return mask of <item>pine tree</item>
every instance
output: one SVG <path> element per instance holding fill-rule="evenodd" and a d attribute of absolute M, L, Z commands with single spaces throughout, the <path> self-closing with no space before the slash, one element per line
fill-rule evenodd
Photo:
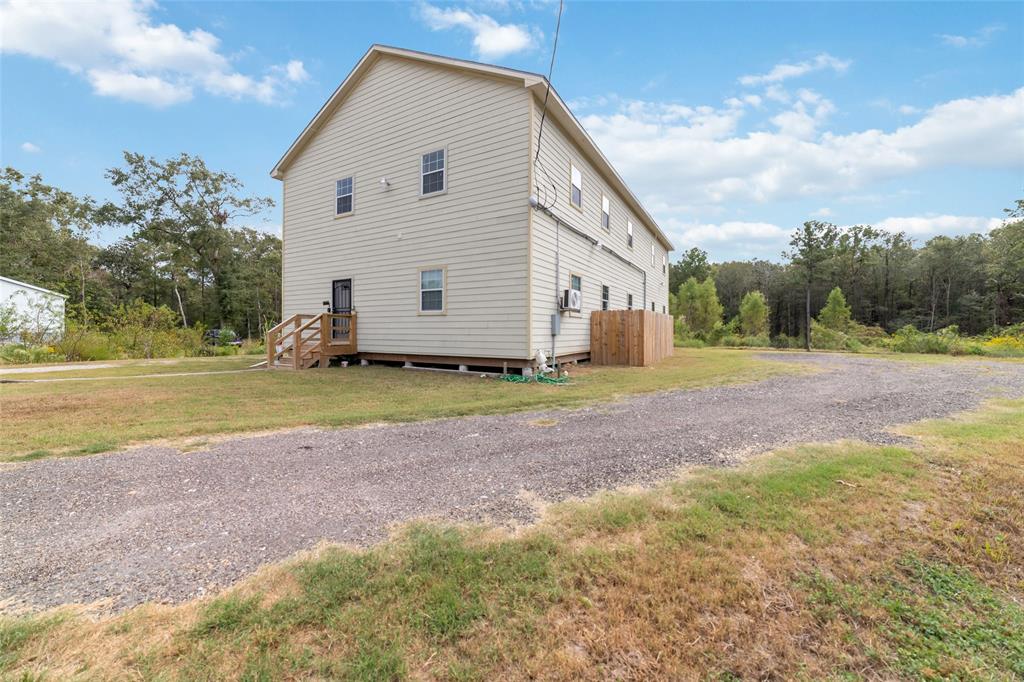
<path fill-rule="evenodd" d="M 740 327 L 744 336 L 756 336 L 767 335 L 769 311 L 765 296 L 759 291 L 751 291 L 746 293 L 741 302 L 739 308 Z"/>
<path fill-rule="evenodd" d="M 819 313 L 817 320 L 819 324 L 827 328 L 839 331 L 846 331 L 849 327 L 851 323 L 851 309 L 847 304 L 846 300 L 840 287 L 834 287 L 829 295 L 826 304 Z"/>

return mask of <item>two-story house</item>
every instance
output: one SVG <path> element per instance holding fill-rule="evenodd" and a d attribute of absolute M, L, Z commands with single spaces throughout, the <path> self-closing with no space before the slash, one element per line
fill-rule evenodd
<path fill-rule="evenodd" d="M 358 313 L 358 356 L 363 359 L 509 368 L 532 368 L 538 349 L 561 360 L 588 358 L 590 345 L 589 316 L 593 310 L 638 308 L 667 313 L 669 241 L 542 75 L 374 44 L 273 168 L 272 176 L 283 182 L 283 317 L 331 310 Z"/>

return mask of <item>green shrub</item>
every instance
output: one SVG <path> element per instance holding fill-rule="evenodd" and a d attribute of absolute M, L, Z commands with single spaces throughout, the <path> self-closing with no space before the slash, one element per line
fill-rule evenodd
<path fill-rule="evenodd" d="M 811 344 L 813 349 L 830 350 L 841 350 L 857 352 L 863 349 L 863 344 L 855 338 L 842 331 L 824 326 L 816 320 L 811 321 Z"/>
<path fill-rule="evenodd" d="M 721 345 L 728 347 L 736 347 L 767 348 L 772 346 L 771 341 L 767 335 L 739 336 L 730 334 L 722 337 L 721 341 Z"/>
<path fill-rule="evenodd" d="M 776 348 L 783 349 L 798 349 L 804 347 L 804 341 L 802 337 L 798 336 L 790 336 L 783 334 L 779 334 L 771 339 L 771 345 Z"/>
<path fill-rule="evenodd" d="M 62 361 L 63 357 L 54 347 L 45 345 L 30 345 L 19 343 L 13 343 L 0 346 L 0 361 L 12 364 L 45 363 Z"/>
<path fill-rule="evenodd" d="M 239 353 L 245 355 L 261 355 L 266 353 L 265 339 L 244 339 L 239 349 Z"/>
<path fill-rule="evenodd" d="M 90 329 L 74 321 L 68 321 L 67 331 L 61 340 L 55 344 L 57 350 L 66 360 L 73 361 L 104 360 L 114 359 L 118 357 L 117 351 L 107 334 Z"/>
<path fill-rule="evenodd" d="M 949 354 L 953 347 L 954 336 L 949 334 L 943 334 L 922 332 L 912 325 L 906 325 L 893 334 L 891 345 L 891 349 L 897 352 L 906 353 Z"/>

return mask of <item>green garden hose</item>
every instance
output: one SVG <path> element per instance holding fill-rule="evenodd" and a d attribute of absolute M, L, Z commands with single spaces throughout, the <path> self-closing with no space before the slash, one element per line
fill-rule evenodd
<path fill-rule="evenodd" d="M 499 379 L 512 383 L 530 383 L 534 382 L 547 384 L 560 385 L 564 385 L 570 383 L 568 377 L 551 377 L 544 375 L 538 374 L 533 377 L 529 377 L 515 374 L 504 374 Z"/>

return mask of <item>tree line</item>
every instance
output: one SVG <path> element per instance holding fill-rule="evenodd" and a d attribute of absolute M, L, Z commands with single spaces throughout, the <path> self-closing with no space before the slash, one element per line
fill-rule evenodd
<path fill-rule="evenodd" d="M 741 314 L 741 305 L 748 292 L 762 292 L 768 309 L 768 334 L 806 338 L 809 320 L 822 310 L 831 291 L 838 287 L 844 293 L 853 321 L 891 333 L 910 325 L 926 333 L 957 325 L 961 334 L 974 335 L 1024 321 L 1024 200 L 1018 200 L 1002 225 L 985 234 L 934 237 L 919 245 L 904 232 L 887 232 L 865 224 L 842 228 L 826 222 L 808 221 L 795 231 L 781 263 L 761 259 L 710 263 L 706 252 L 696 247 L 686 251 L 670 270 L 673 311 L 679 316 L 716 316 L 716 310 L 707 310 L 709 295 L 694 287 L 712 287 L 721 308 L 716 317 L 730 320 Z M 704 310 L 693 311 L 694 301 L 703 302 Z M 684 300 L 692 309 L 680 309 Z"/>
<path fill-rule="evenodd" d="M 258 337 L 280 318 L 281 239 L 253 228 L 246 223 L 274 205 L 273 199 L 248 194 L 238 178 L 227 172 L 211 170 L 200 157 L 183 154 L 164 161 L 125 151 L 123 165 L 109 169 L 105 175 L 120 198 L 104 203 L 48 185 L 39 175 L 27 176 L 8 166 L 0 177 L 0 274 L 67 294 L 70 317 L 81 325 L 109 317 L 140 299 L 150 306 L 170 309 L 181 326 L 230 329 L 244 337 Z"/>

